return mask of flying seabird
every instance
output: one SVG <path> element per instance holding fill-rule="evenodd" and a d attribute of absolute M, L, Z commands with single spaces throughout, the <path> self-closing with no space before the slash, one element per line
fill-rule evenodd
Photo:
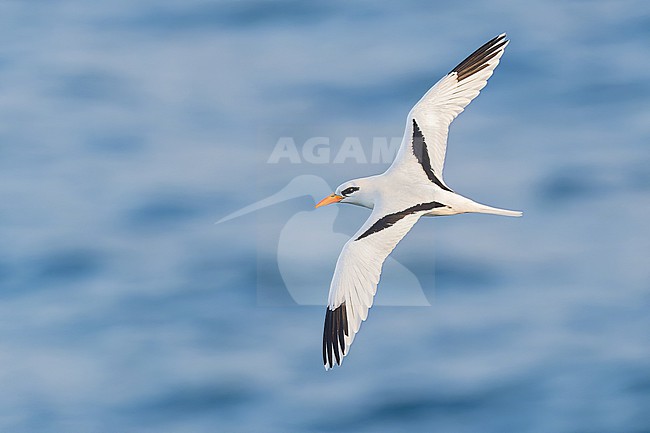
<path fill-rule="evenodd" d="M 521 217 L 522 212 L 496 208 L 478 203 L 456 193 L 443 180 L 443 170 L 449 125 L 479 93 L 495 69 L 509 42 L 504 33 L 487 42 L 464 60 L 431 88 L 409 112 L 404 135 L 394 162 L 383 174 L 348 181 L 339 186 L 334 193 L 318 203 L 316 208 L 333 203 L 348 203 L 372 209 L 370 216 L 360 229 L 344 246 L 337 261 L 330 288 L 326 310 L 323 339 L 323 360 L 326 370 L 341 364 L 372 304 L 384 261 L 398 243 L 421 217 L 451 215 L 466 213 L 481 213 Z"/>

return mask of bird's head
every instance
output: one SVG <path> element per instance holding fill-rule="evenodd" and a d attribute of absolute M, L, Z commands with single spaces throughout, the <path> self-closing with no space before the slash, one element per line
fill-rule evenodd
<path fill-rule="evenodd" d="M 343 184 L 336 188 L 335 193 L 328 196 L 315 205 L 316 208 L 326 205 L 339 202 L 352 204 L 369 208 L 373 208 L 374 204 L 374 189 L 365 181 L 368 179 L 358 179 L 343 183 Z"/>

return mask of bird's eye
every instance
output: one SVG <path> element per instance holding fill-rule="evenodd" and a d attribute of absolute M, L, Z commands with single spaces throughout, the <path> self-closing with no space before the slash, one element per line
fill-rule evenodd
<path fill-rule="evenodd" d="M 358 190 L 359 190 L 359 187 L 349 187 L 342 191 L 342 195 L 344 196 L 348 196 Z"/>

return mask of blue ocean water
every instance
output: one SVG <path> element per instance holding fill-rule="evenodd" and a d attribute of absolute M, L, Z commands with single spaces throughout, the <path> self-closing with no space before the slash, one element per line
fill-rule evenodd
<path fill-rule="evenodd" d="M 479 432 L 650 432 L 650 170 L 650 54 L 650 6 L 642 1 L 421 2 L 179 1 L 119 1 L 104 3 L 65 0 L 54 2 L 0 2 L 0 367 L 0 430 L 11 432 L 392 432 L 396 431 Z M 317 175 L 333 187 L 348 179 L 381 172 L 387 162 L 332 161 L 346 138 L 354 137 L 370 155 L 373 137 L 400 137 L 407 111 L 433 83 L 483 42 L 506 30 L 512 42 L 487 87 L 452 126 L 445 176 L 452 188 L 483 203 L 526 211 L 522 220 L 472 215 L 421 221 L 392 255 L 415 274 L 432 307 L 373 307 L 342 368 L 325 373 L 320 356 L 324 307 L 297 305 L 286 289 L 277 256 L 286 222 L 299 212 L 312 212 L 314 189 L 220 225 L 214 221 L 277 192 L 299 175 Z M 314 262 L 295 270 L 326 303 L 328 274 L 337 258 L 313 245 L 298 245 L 282 254 Z M 332 227 L 339 234 L 351 235 L 367 217 L 367 210 L 341 206 Z M 331 156 L 325 163 L 308 162 L 301 145 L 311 137 L 328 137 Z M 300 162 L 267 163 L 280 136 L 294 138 Z M 313 211 L 314 223 L 306 230 L 324 229 Z M 396 293 L 400 287 L 379 286 L 380 291 Z"/>

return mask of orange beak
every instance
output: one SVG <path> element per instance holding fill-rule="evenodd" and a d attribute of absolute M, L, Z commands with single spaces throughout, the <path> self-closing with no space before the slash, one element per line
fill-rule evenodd
<path fill-rule="evenodd" d="M 333 194 L 329 196 L 320 201 L 319 203 L 315 205 L 315 209 L 316 208 L 334 203 L 340 202 L 344 197 L 341 196 L 336 194 Z"/>

